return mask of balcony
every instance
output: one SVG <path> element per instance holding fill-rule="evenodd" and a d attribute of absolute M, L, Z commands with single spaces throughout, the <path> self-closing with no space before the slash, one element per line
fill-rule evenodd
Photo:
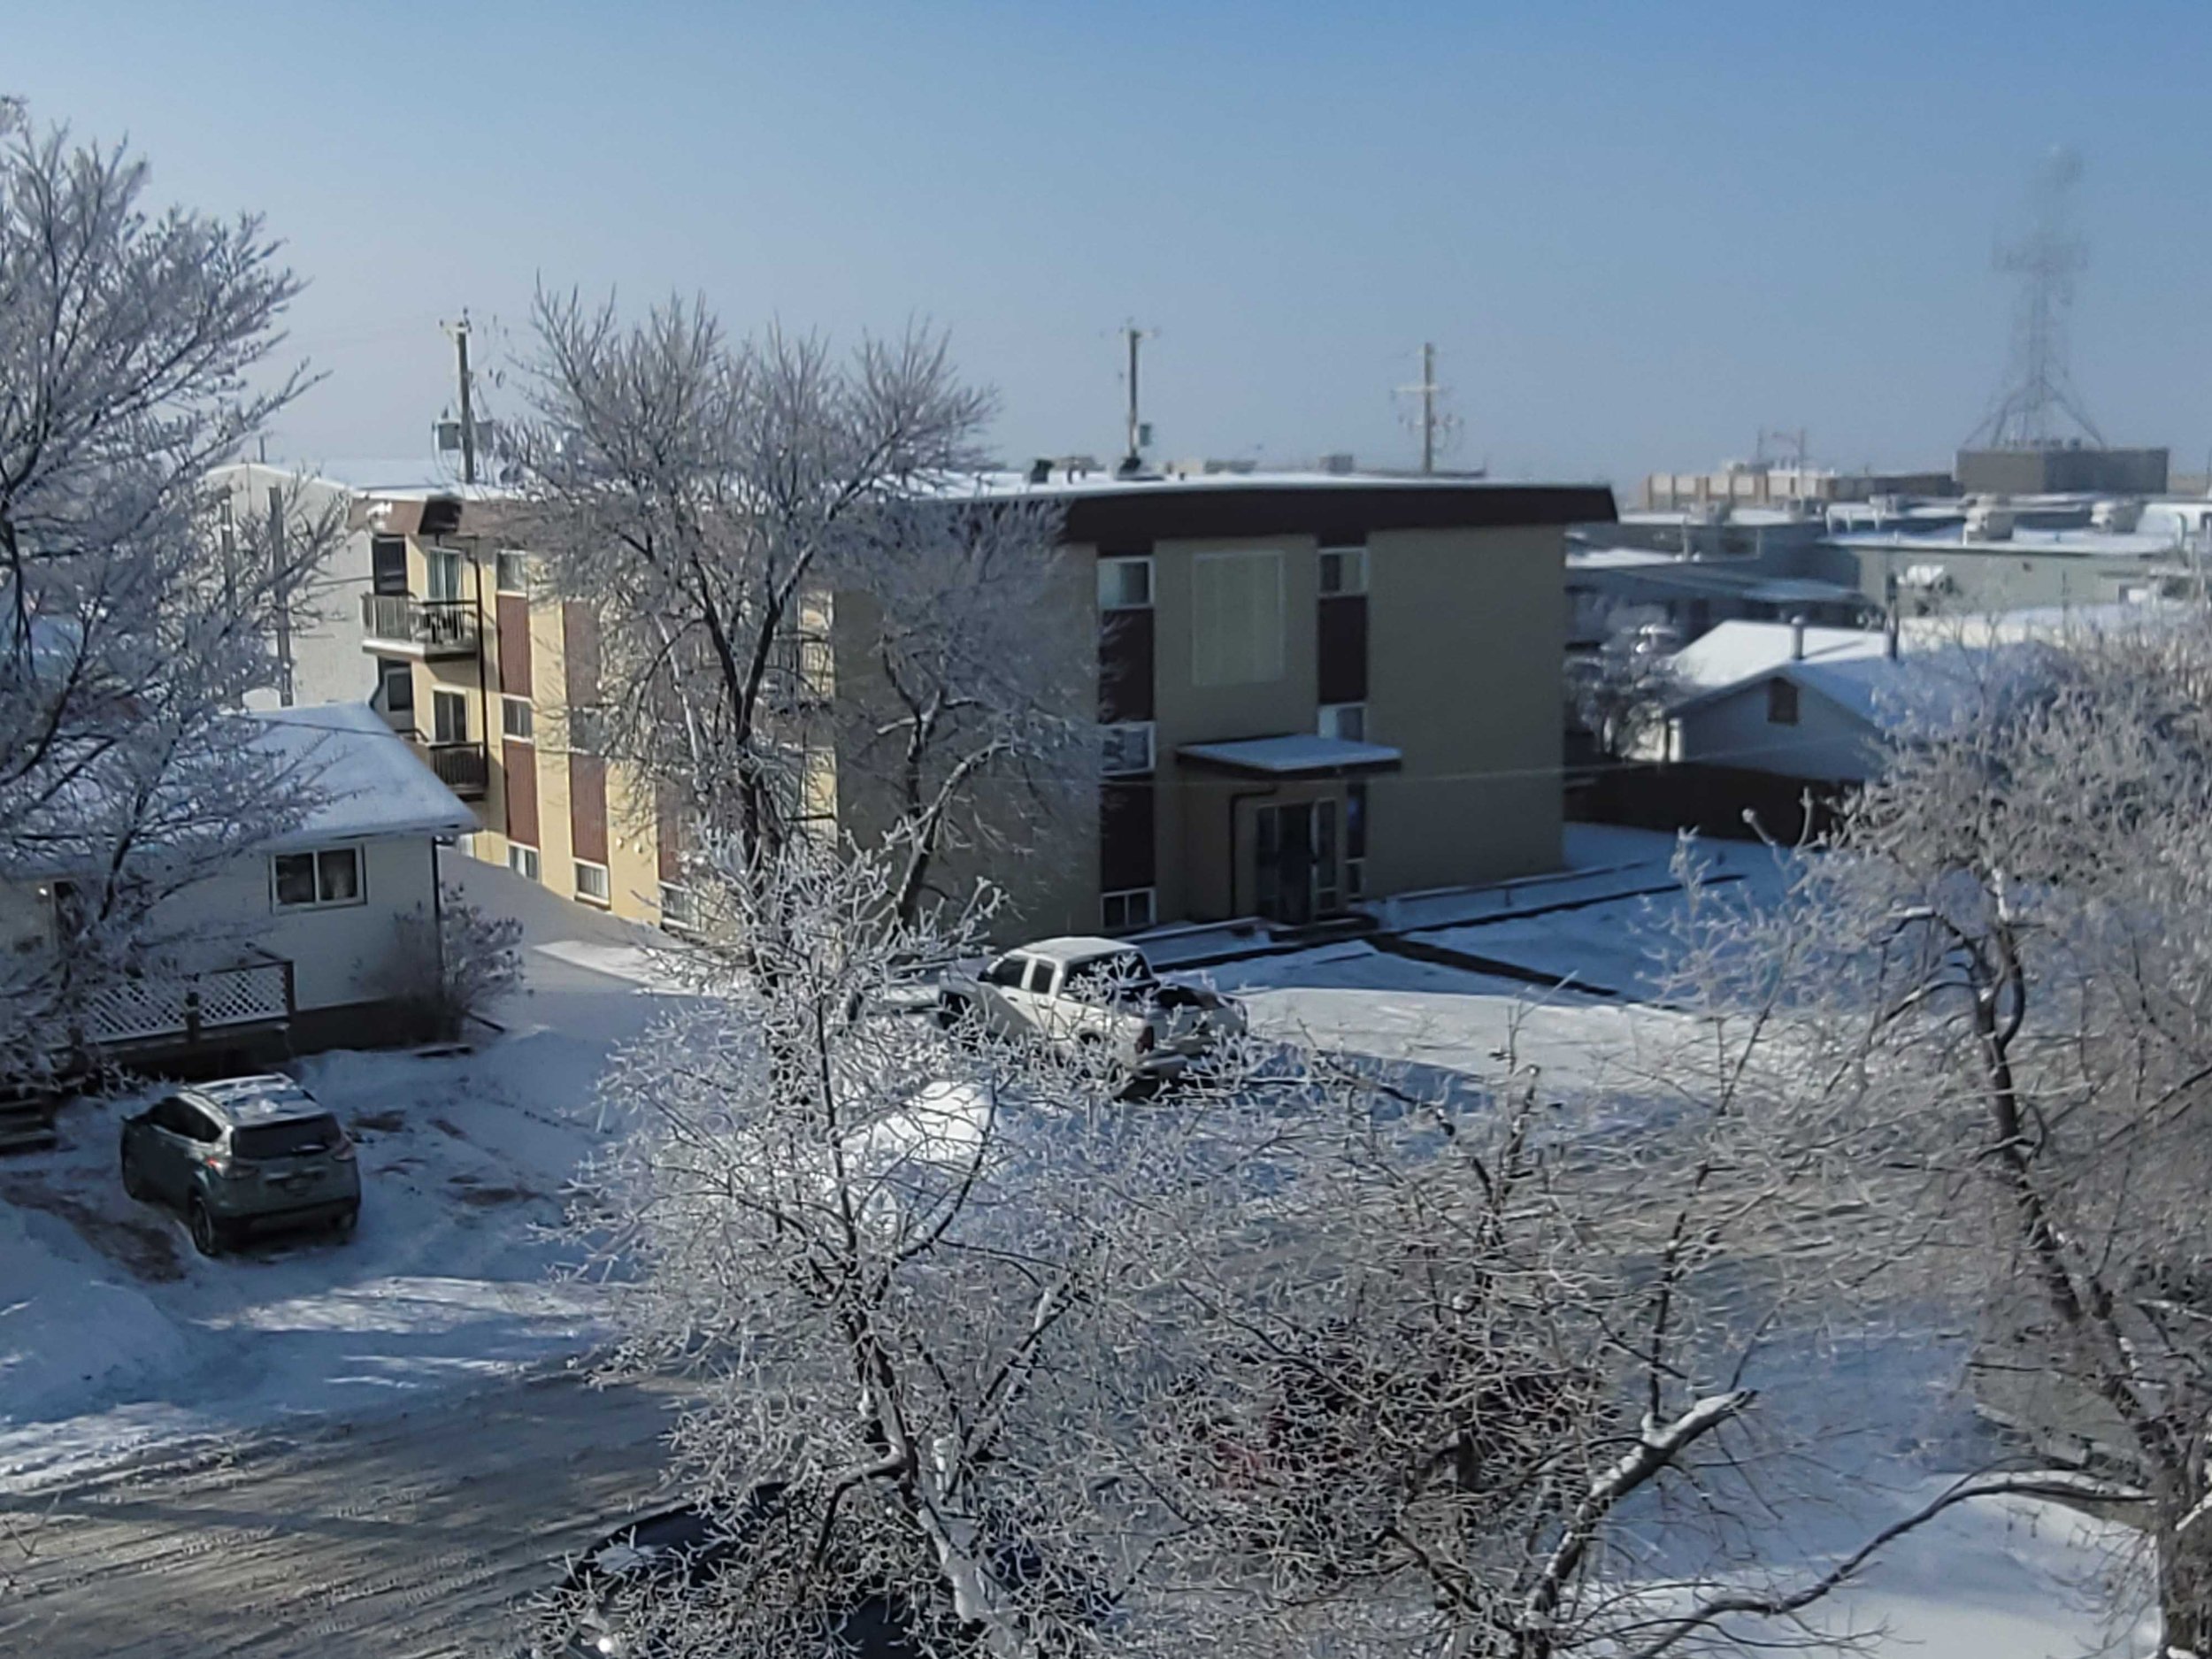
<path fill-rule="evenodd" d="M 481 742 L 459 742 L 429 743 L 424 746 L 423 755 L 435 775 L 455 795 L 465 801 L 481 800 L 488 791 L 488 764 L 486 746 Z"/>
<path fill-rule="evenodd" d="M 479 621 L 475 603 L 463 600 L 419 600 L 408 595 L 373 593 L 362 595 L 364 649 L 381 655 L 402 655 L 426 660 L 475 657 L 480 649 Z"/>
<path fill-rule="evenodd" d="M 296 1012 L 292 963 L 264 954 L 256 961 L 201 972 L 120 979 L 89 997 L 83 1010 L 82 1037 L 101 1049 L 138 1051 L 197 1048 L 212 1033 L 285 1026 Z"/>

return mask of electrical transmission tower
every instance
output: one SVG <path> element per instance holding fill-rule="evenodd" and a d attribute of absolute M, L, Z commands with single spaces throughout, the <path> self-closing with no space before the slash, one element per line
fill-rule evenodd
<path fill-rule="evenodd" d="M 1456 417 L 1446 411 L 1441 405 L 1449 390 L 1436 380 L 1436 349 L 1432 343 L 1425 343 L 1421 349 L 1422 370 L 1420 381 L 1394 388 L 1397 396 L 1419 400 L 1409 419 L 1402 421 L 1418 434 L 1421 446 L 1421 473 L 1433 473 L 1440 448 L 1449 444 L 1456 435 L 1460 426 Z"/>
<path fill-rule="evenodd" d="M 2020 240 L 1997 250 L 1996 269 L 2018 280 L 2010 355 L 2004 388 L 1991 411 L 1969 440 L 1970 448 L 1985 442 L 1992 448 L 2053 448 L 2062 441 L 2061 418 L 2070 420 L 2089 441 L 2102 447 L 2103 437 L 2084 410 L 2069 367 L 2068 326 L 2078 274 L 2087 264 L 2086 244 L 2073 228 L 2072 206 L 2083 165 L 2078 153 L 2063 149 L 2052 151 L 2034 177 L 2030 227 Z"/>

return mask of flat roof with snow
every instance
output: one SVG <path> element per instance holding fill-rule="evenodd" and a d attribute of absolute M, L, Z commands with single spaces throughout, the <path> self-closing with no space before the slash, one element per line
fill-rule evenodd
<path fill-rule="evenodd" d="M 1395 748 L 1317 734 L 1301 733 L 1256 739 L 1182 745 L 1176 752 L 1184 759 L 1211 769 L 1271 776 L 1330 775 L 1395 769 L 1402 760 L 1402 752 Z"/>

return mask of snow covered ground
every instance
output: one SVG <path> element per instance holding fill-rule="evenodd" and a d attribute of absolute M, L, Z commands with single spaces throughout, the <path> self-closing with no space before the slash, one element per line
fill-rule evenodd
<path fill-rule="evenodd" d="M 274 1238 L 216 1261 L 198 1257 L 173 1216 L 124 1195 L 116 1171 L 117 1124 L 137 1102 L 78 1102 L 63 1113 L 58 1149 L 0 1163 L 0 1485 L 45 1482 L 147 1444 L 225 1432 L 309 1414 L 357 1415 L 408 1402 L 429 1391 L 481 1385 L 578 1350 L 595 1330 L 589 1297 L 552 1281 L 565 1185 L 601 1137 L 593 1095 L 609 1047 L 641 1030 L 661 1003 L 645 933 L 571 905 L 507 872 L 452 856 L 448 871 L 484 907 L 524 918 L 528 990 L 495 1013 L 507 1029 L 457 1055 L 340 1051 L 301 1059 L 292 1070 L 357 1138 L 365 1197 L 356 1236 L 342 1243 L 309 1236 Z"/>
<path fill-rule="evenodd" d="M 276 1241 L 215 1263 L 200 1260 L 172 1218 L 125 1200 L 113 1175 L 115 1107 L 73 1110 L 56 1153 L 0 1162 L 0 1488 L 43 1486 L 142 1445 L 232 1432 L 307 1414 L 358 1415 L 441 1398 L 579 1350 L 595 1332 L 590 1301 L 549 1280 L 563 1248 L 542 1231 L 557 1217 L 562 1184 L 601 1138 L 592 1093 L 608 1048 L 639 1031 L 675 990 L 649 933 L 588 913 L 503 872 L 454 858 L 449 868 L 480 903 L 524 918 L 531 990 L 500 1013 L 508 1033 L 465 1055 L 333 1054 L 302 1062 L 299 1075 L 360 1134 L 367 1202 L 352 1242 Z M 1258 1026 L 1455 1073 L 1493 1071 L 1506 1043 L 1558 1082 L 1617 1080 L 1682 1017 L 1637 1001 L 1650 981 L 1641 926 L 1667 881 L 1671 837 L 1578 827 L 1568 873 L 1503 889 L 1420 895 L 1397 918 L 1421 943 L 1562 981 L 1556 989 L 1352 941 L 1213 968 L 1204 976 L 1246 998 Z M 2142 1628 L 2106 1629 L 2086 1595 L 2118 1534 L 2051 1505 L 1985 1502 L 1955 1512 L 1887 1553 L 1857 1589 L 1824 1605 L 1818 1625 L 1840 1639 L 1884 1632 L 1873 1652 L 2012 1659 L 2151 1650 Z M 1913 1432 L 1861 1440 L 1851 1462 L 1872 1508 L 1907 1502 L 1933 1478 Z M 1828 1391 L 1839 1406 L 1924 1387 L 1927 1355 L 1894 1340 Z M 1709 846 L 1719 874 L 1772 884 L 1775 862 L 1763 849 Z M 1822 1510 L 1791 1536 L 1808 1562 L 1845 1541 Z"/>

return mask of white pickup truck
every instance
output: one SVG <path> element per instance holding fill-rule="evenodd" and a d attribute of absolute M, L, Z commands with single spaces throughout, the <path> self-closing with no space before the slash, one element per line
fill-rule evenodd
<path fill-rule="evenodd" d="M 974 1018 L 986 1032 L 1011 1038 L 1041 1040 L 1064 1054 L 1094 1052 L 1135 1079 L 1171 1078 L 1212 1050 L 1217 1041 L 1245 1031 L 1245 1011 L 1235 1000 L 1203 988 L 1163 983 L 1139 949 L 1103 937 L 1073 936 L 1041 941 L 1010 950 L 973 971 L 954 969 L 941 980 L 937 1018 L 949 1028 Z"/>

